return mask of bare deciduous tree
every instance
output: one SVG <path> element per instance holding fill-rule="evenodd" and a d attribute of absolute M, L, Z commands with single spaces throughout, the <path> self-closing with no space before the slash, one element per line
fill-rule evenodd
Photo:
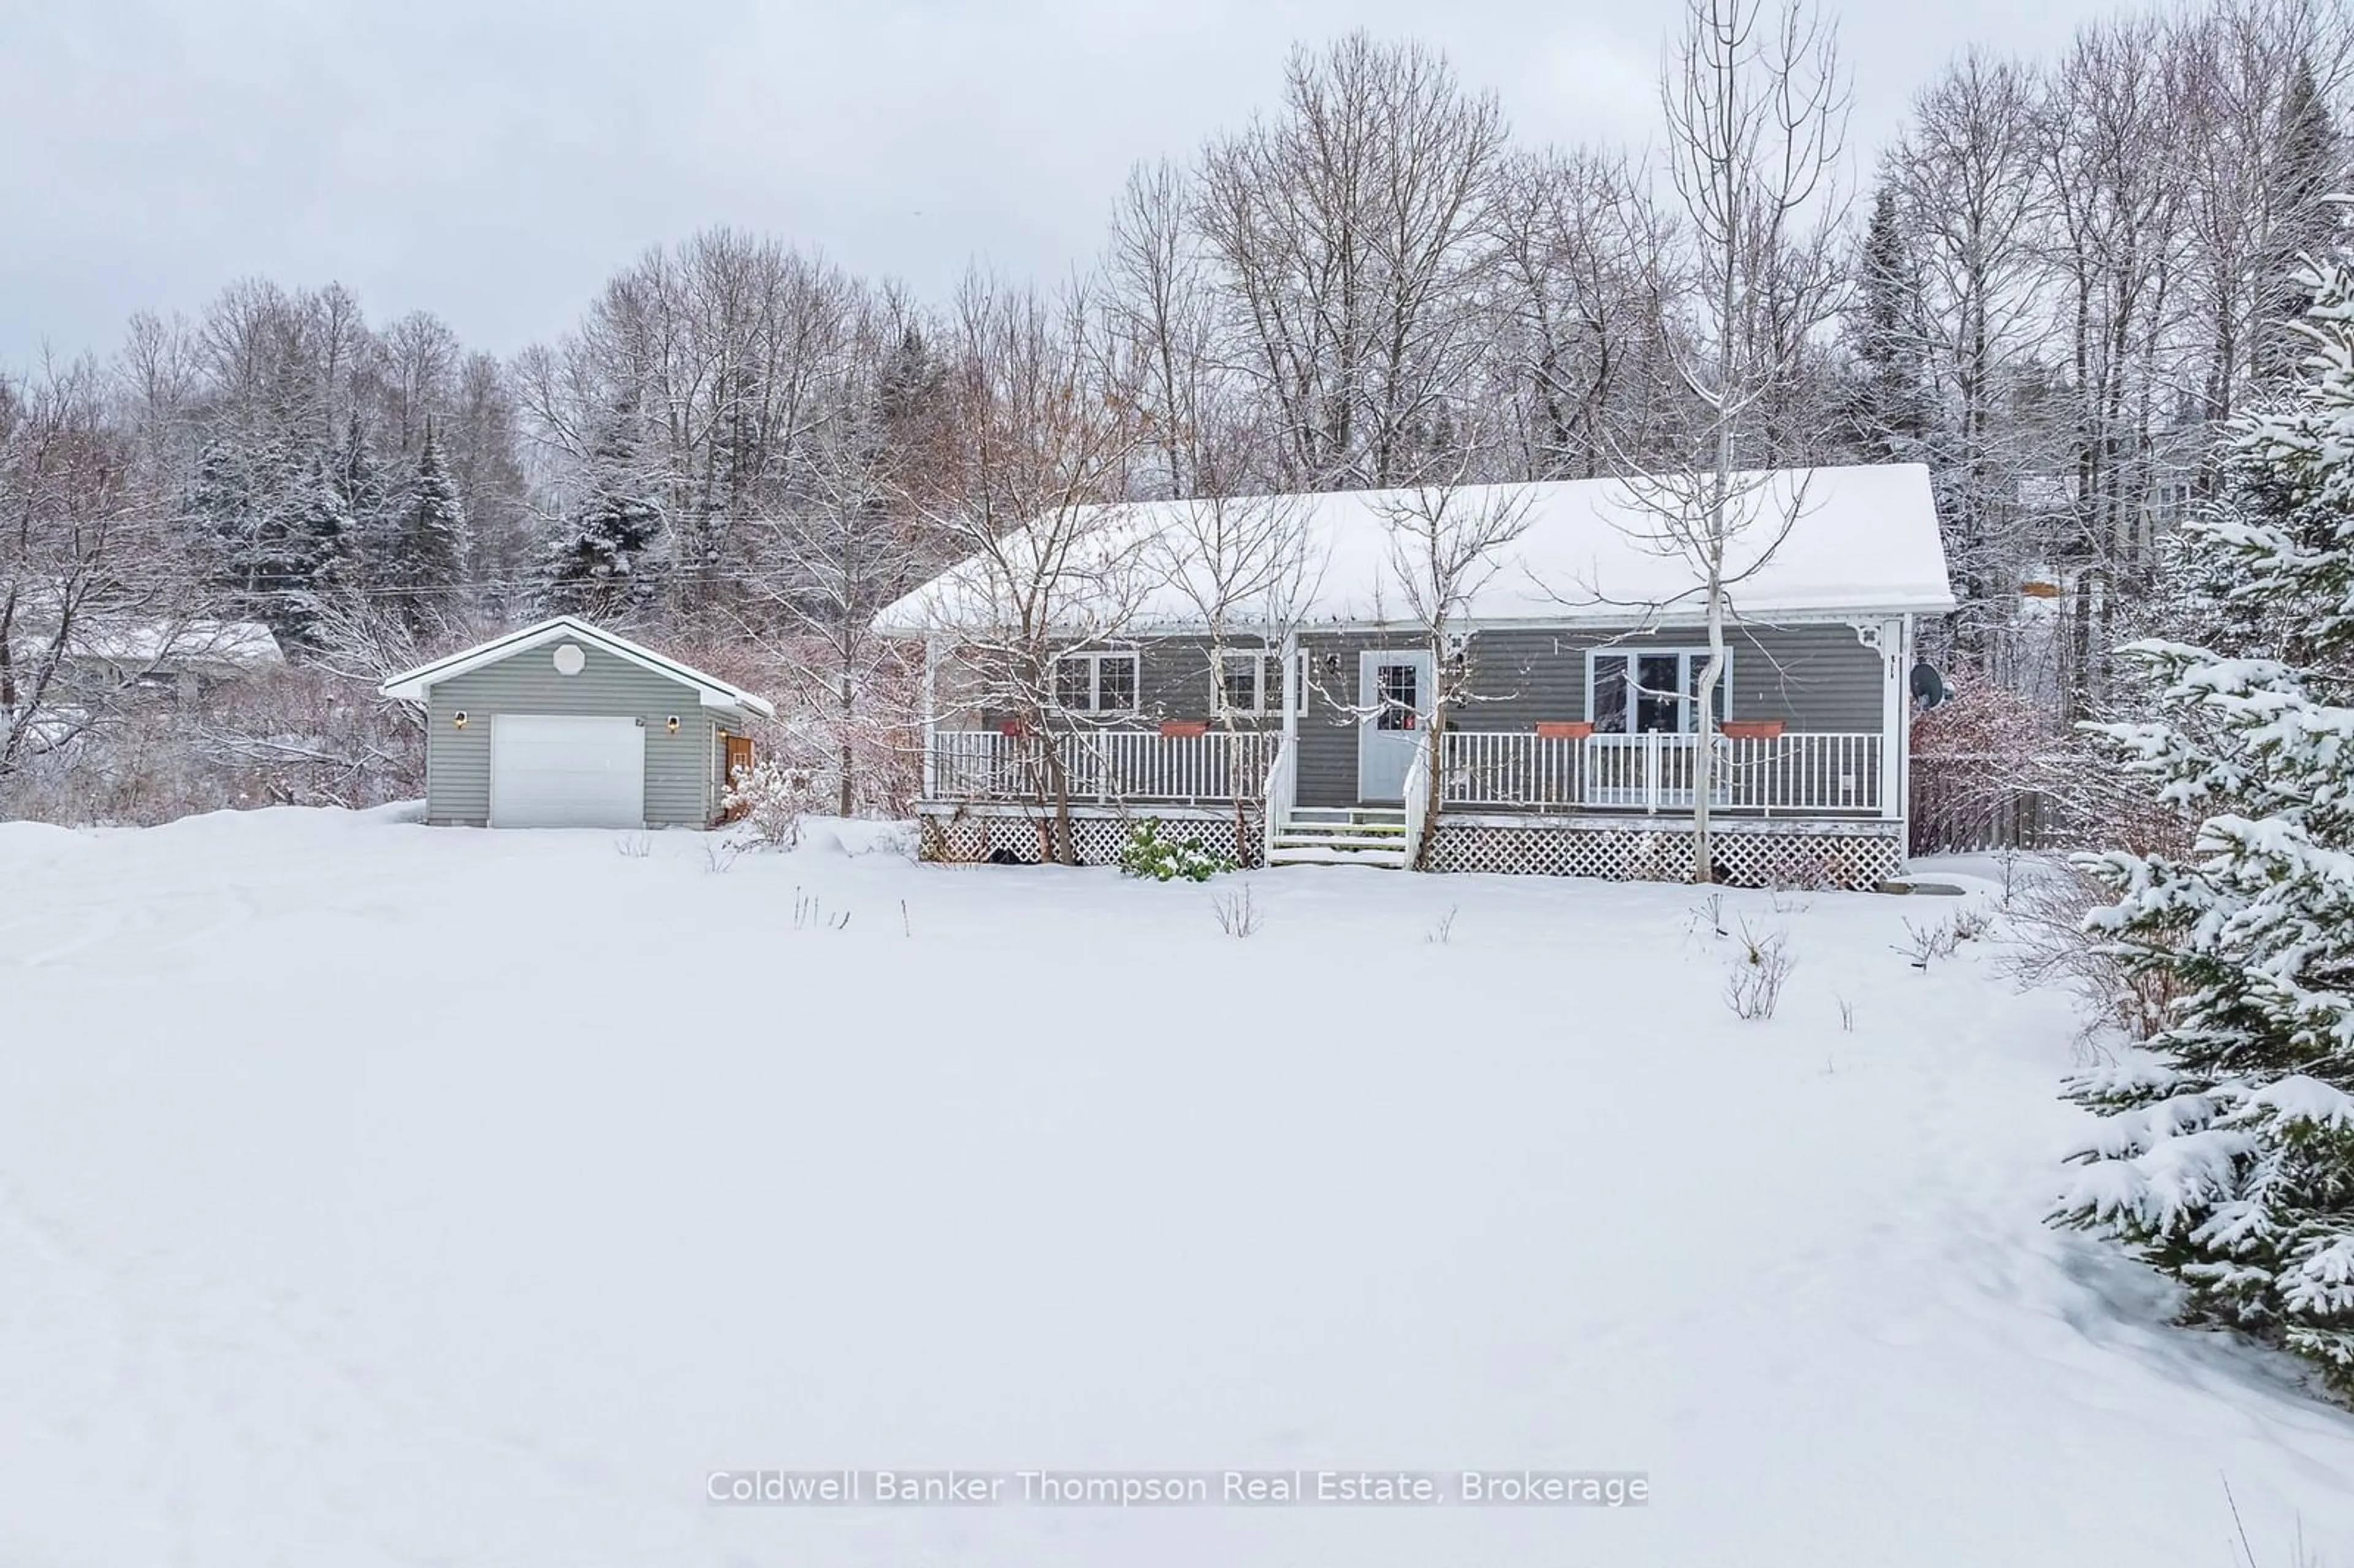
<path fill-rule="evenodd" d="M 1963 55 L 1914 101 L 1911 124 L 1882 163 L 1914 251 L 1922 298 L 1905 318 L 1920 325 L 1922 355 L 1954 444 L 1939 495 L 1962 607 L 1955 630 L 1957 646 L 1977 655 L 2003 617 L 1999 597 L 2011 591 L 2019 544 L 2013 535 L 2020 486 L 2037 466 L 2034 446 L 2006 410 L 2037 338 L 2035 249 L 2046 189 L 2039 173 L 2033 80 L 2024 68 L 1975 50 Z"/>
<path fill-rule="evenodd" d="M 1574 151 L 1517 154 L 1506 163 L 1488 221 L 1498 249 L 1496 293 L 1503 315 L 1497 349 L 1525 452 L 1516 466 L 1530 479 L 1598 477 L 1624 455 L 1654 453 L 1654 430 L 1680 397 L 1669 362 L 1670 301 L 1681 292 L 1671 221 L 1654 198 L 1644 174 L 1619 156 Z"/>
<path fill-rule="evenodd" d="M 1716 715 L 1724 669 L 1730 588 L 1766 565 L 1795 521 L 1804 496 L 1778 496 L 1764 474 L 1742 470 L 1744 454 L 1768 461 L 1791 438 L 1800 402 L 1791 391 L 1812 366 L 1818 330 L 1832 313 L 1838 273 L 1829 248 L 1843 209 L 1833 178 L 1841 152 L 1847 100 L 1830 26 L 1796 2 L 1768 9 L 1764 0 L 1691 0 L 1684 28 L 1661 82 L 1674 185 L 1689 219 L 1690 269 L 1698 284 L 1692 349 L 1681 370 L 1697 408 L 1688 461 L 1629 482 L 1642 515 L 1642 542 L 1690 567 L 1705 613 L 1709 652 L 1693 697 L 1694 882 L 1713 880 L 1711 825 Z"/>
<path fill-rule="evenodd" d="M 164 654 L 186 640 L 197 588 L 174 550 L 159 508 L 133 484 L 132 447 L 110 421 L 100 376 L 92 366 L 51 366 L 41 378 L 21 390 L 0 381 L 0 785 L 34 757 L 64 753 L 111 716 Z M 114 658 L 86 657 L 101 639 L 112 642 Z"/>
<path fill-rule="evenodd" d="M 1070 740 L 1097 725 L 1098 704 L 1070 702 L 1058 684 L 1058 662 L 1070 656 L 1125 646 L 1152 578 L 1120 506 L 1143 440 L 1132 390 L 1094 299 L 1076 287 L 1053 299 L 974 273 L 964 281 L 948 322 L 949 394 L 953 437 L 932 484 L 910 501 L 922 508 L 934 535 L 960 565 L 937 585 L 929 665 L 944 652 L 951 667 L 928 670 L 928 686 L 944 675 L 952 688 L 933 697 L 1003 725 L 1020 739 L 1036 802 L 1053 812 L 1043 857 L 1072 864 Z"/>
<path fill-rule="evenodd" d="M 1532 521 L 1532 499 L 1520 485 L 1470 485 L 1460 469 L 1428 482 L 1385 494 L 1377 503 L 1386 535 L 1388 575 L 1428 652 L 1433 676 L 1432 706 L 1424 744 L 1429 762 L 1425 778 L 1417 781 L 1423 790 L 1420 839 L 1408 849 L 1414 864 L 1426 867 L 1438 832 L 1442 790 L 1442 748 L 1450 715 L 1478 691 L 1469 642 L 1461 625 L 1475 593 L 1506 567 L 1505 551 L 1527 532 Z"/>
<path fill-rule="evenodd" d="M 1281 488 L 1307 490 L 1391 484 L 1425 462 L 1447 405 L 1469 380 L 1484 352 L 1484 317 L 1469 302 L 1491 256 L 1479 231 L 1507 132 L 1495 98 L 1465 91 L 1443 57 L 1422 45 L 1385 46 L 1360 31 L 1319 52 L 1297 49 L 1288 66 L 1283 112 L 1204 151 L 1196 218 L 1214 259 L 1227 315 L 1225 359 L 1245 370 L 1278 429 Z"/>

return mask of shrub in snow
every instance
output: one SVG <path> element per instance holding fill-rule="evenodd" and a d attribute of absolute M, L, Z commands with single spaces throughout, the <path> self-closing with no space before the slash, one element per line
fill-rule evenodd
<path fill-rule="evenodd" d="M 2339 1395 L 2354 1398 L 2354 269 L 2345 259 L 2306 275 L 2317 353 L 2289 397 L 2239 424 L 2226 501 L 2187 529 L 2183 567 L 2211 612 L 2210 646 L 2146 641 L 2124 651 L 2156 678 L 2158 719 L 2096 726 L 2161 802 L 2200 823 L 2183 853 L 2113 851 L 2083 862 L 2115 898 L 2087 919 L 2131 972 L 2165 974 L 2180 991 L 2150 1046 L 2079 1077 L 2071 1095 L 2103 1116 L 2055 1220 L 2112 1237 L 2185 1287 L 2190 1316 L 2234 1327 L 2308 1358 Z"/>
<path fill-rule="evenodd" d="M 735 771 L 723 802 L 729 813 L 740 813 L 749 827 L 753 841 L 769 847 L 790 849 L 799 843 L 803 818 L 818 808 L 823 789 L 816 769 L 766 759 Z"/>
<path fill-rule="evenodd" d="M 1259 929 L 1263 915 L 1255 901 L 1251 887 L 1246 883 L 1237 893 L 1214 898 L 1213 910 L 1220 928 L 1226 935 L 1239 938 L 1248 938 Z"/>
<path fill-rule="evenodd" d="M 1158 819 L 1145 819 L 1135 825 L 1119 853 L 1118 863 L 1123 874 L 1167 882 L 1180 878 L 1204 883 L 1216 874 L 1235 869 L 1233 863 L 1204 849 L 1197 837 L 1177 842 L 1166 836 Z"/>
<path fill-rule="evenodd" d="M 1773 1017 L 1784 985 L 1796 962 L 1787 950 L 1787 933 L 1777 930 L 1761 935 L 1753 931 L 1744 920 L 1740 926 L 1740 954 L 1731 969 L 1724 994 L 1727 1005 L 1743 1020 L 1768 1020 Z"/>

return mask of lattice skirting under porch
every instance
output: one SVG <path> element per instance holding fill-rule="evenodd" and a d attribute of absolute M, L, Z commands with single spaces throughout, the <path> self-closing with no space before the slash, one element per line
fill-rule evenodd
<path fill-rule="evenodd" d="M 1124 815 L 1096 810 L 1073 816 L 1070 832 L 1080 865 L 1113 864 L 1137 821 L 1160 816 L 1165 838 L 1199 840 L 1204 849 L 1246 866 L 1257 863 L 1262 840 L 1256 807 L 1250 810 L 1238 845 L 1236 825 L 1231 811 L 1214 817 L 1177 817 L 1138 808 Z M 1023 863 L 1042 863 L 1049 858 L 1051 819 L 1037 814 L 927 814 L 920 817 L 920 858 L 949 863 L 973 863 L 1005 857 Z"/>
<path fill-rule="evenodd" d="M 1432 856 L 1434 871 L 1588 876 L 1614 880 L 1689 881 L 1694 857 L 1691 832 L 1609 823 L 1496 824 L 1441 821 Z M 1713 836 L 1712 853 L 1718 880 L 1737 885 L 1867 889 L 1901 870 L 1901 842 L 1893 833 L 1743 827 L 1719 830 Z"/>

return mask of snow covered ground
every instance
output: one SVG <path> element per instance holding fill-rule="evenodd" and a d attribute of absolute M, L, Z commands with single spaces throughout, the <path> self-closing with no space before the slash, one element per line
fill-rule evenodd
<path fill-rule="evenodd" d="M 2261 1564 L 2354 1563 L 2354 1419 L 2302 1398 L 2276 1362 L 2163 1325 L 2164 1300 L 2136 1275 L 2040 1224 L 2077 1115 L 2053 1098 L 2073 1029 L 2060 998 L 2013 994 L 1977 954 L 1916 972 L 1890 946 L 1952 900 L 1730 894 L 1726 921 L 1786 930 L 1797 964 L 1775 1020 L 1744 1023 L 1720 1000 L 1731 953 L 1684 888 L 1298 868 L 1198 886 L 1135 885 L 1102 871 L 924 868 L 836 842 L 713 870 L 704 835 L 439 832 L 381 814 L 274 810 L 95 836 L 0 823 L 0 1562 L 11 1564 L 1024 1564 L 1197 1568 L 1204 1564 L 2229 1564 L 2240 1560 L 2226 1480 Z M 710 1470 L 832 1467 L 1522 1467 L 1646 1471 L 1645 1509 L 795 1509 L 710 1507 Z M 1265 922 L 1246 942 L 1220 933 L 1211 900 L 1248 885 Z"/>

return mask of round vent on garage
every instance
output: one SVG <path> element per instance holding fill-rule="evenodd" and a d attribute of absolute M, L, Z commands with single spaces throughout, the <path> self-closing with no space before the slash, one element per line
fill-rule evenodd
<path fill-rule="evenodd" d="M 578 675 L 585 665 L 585 656 L 582 650 L 577 645 L 567 642 L 557 646 L 553 654 L 554 667 L 559 674 L 567 676 Z"/>

